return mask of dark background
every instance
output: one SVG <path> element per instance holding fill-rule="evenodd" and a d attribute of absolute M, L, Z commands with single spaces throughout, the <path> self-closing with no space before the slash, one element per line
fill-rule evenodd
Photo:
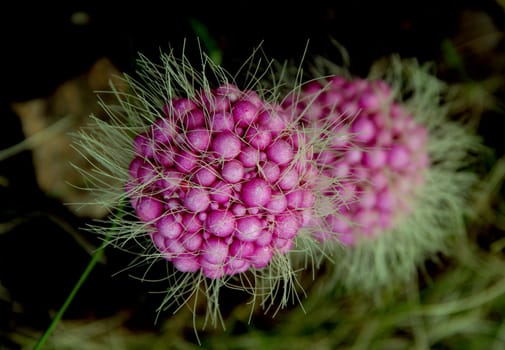
<path fill-rule="evenodd" d="M 441 78 L 451 81 L 478 79 L 503 74 L 505 65 L 496 62 L 496 55 L 505 52 L 503 41 L 490 52 L 460 51 L 465 60 L 465 74 L 445 60 L 441 42 L 466 36 L 472 41 L 471 30 L 461 19 L 461 13 L 465 11 L 484 12 L 500 32 L 505 29 L 505 11 L 494 1 L 405 1 L 399 2 L 354 0 L 329 2 L 313 1 L 299 3 L 268 1 L 203 2 L 185 1 L 177 4 L 173 1 L 148 3 L 72 2 L 57 5 L 44 2 L 35 4 L 15 3 L 1 11 L 0 20 L 2 71 L 0 77 L 1 94 L 0 99 L 1 108 L 0 149 L 6 148 L 25 139 L 18 119 L 10 104 L 50 95 L 59 84 L 87 70 L 96 59 L 107 56 L 121 71 L 133 74 L 137 52 L 156 58 L 160 49 L 180 49 L 185 38 L 189 48 L 196 48 L 195 33 L 190 24 L 191 17 L 200 20 L 216 40 L 223 54 L 223 66 L 233 72 L 260 42 L 268 55 L 279 60 L 301 57 L 309 40 L 308 55 L 339 56 L 330 39 L 338 40 L 350 53 L 352 73 L 365 74 L 374 59 L 393 53 L 426 61 L 437 61 Z M 9 181 L 0 187 L 0 222 L 17 224 L 5 226 L 0 235 L 0 280 L 14 302 L 0 301 L 0 327 L 5 333 L 22 328 L 45 329 L 50 321 L 49 310 L 55 310 L 61 305 L 89 258 L 66 233 L 47 218 L 47 213 L 55 213 L 77 229 L 86 223 L 86 219 L 73 216 L 62 203 L 42 192 L 37 186 L 30 152 L 23 152 L 0 163 L 0 175 Z M 143 297 L 145 291 L 142 286 L 126 277 L 110 278 L 117 266 L 99 265 L 66 314 L 68 318 L 104 317 L 124 308 L 133 308 L 136 316 L 130 319 L 135 328 L 152 326 L 152 310 L 158 301 Z M 485 136 L 486 142 L 501 154 L 505 149 L 498 131 L 504 125 L 497 115 L 489 113 L 478 130 Z M 89 14 L 89 21 L 82 25 L 72 24 L 71 17 L 77 10 Z M 109 259 L 119 266 L 127 258 L 108 252 Z M 498 92 L 498 97 L 503 98 L 503 89 Z"/>

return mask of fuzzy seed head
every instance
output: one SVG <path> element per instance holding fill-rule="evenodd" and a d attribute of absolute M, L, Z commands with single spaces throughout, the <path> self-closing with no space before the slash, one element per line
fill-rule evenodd
<path fill-rule="evenodd" d="M 389 87 L 384 81 L 371 81 L 362 79 L 348 80 L 339 76 L 329 77 L 327 82 L 312 82 L 302 89 L 302 93 L 297 103 L 287 103 L 286 108 L 302 113 L 307 110 L 304 122 L 308 128 L 315 130 L 323 125 L 325 130 L 320 136 L 326 141 L 326 147 L 315 155 L 323 176 L 330 178 L 340 175 L 344 177 L 339 182 L 326 189 L 327 193 L 340 193 L 341 202 L 336 203 L 335 214 L 326 218 L 324 227 L 328 232 L 318 233 L 318 239 L 325 240 L 335 237 L 340 237 L 340 241 L 347 245 L 352 245 L 362 239 L 376 236 L 394 227 L 402 217 L 409 214 L 411 203 L 417 192 L 422 188 L 428 165 L 427 130 L 421 125 L 398 103 L 392 100 Z M 297 203 L 301 201 L 293 191 L 288 197 L 288 203 Z M 278 145 L 273 145 L 277 159 L 285 154 Z M 292 185 L 291 177 L 287 177 L 283 189 Z"/>
<path fill-rule="evenodd" d="M 395 290 L 400 287 L 399 283 L 410 283 L 425 262 L 442 254 L 449 256 L 454 249 L 454 240 L 466 234 L 465 218 L 476 215 L 471 203 L 475 192 L 479 187 L 479 163 L 488 151 L 472 127 L 451 114 L 452 103 L 458 103 L 450 93 L 450 87 L 437 78 L 430 63 L 421 65 L 414 59 L 404 60 L 395 55 L 375 62 L 366 78 L 355 78 L 348 70 L 322 57 L 314 59 L 309 83 L 293 86 L 295 93 L 288 95 L 283 104 L 287 111 L 302 116 L 304 130 L 320 142 L 314 146 L 314 158 L 321 173 L 315 178 L 322 187 L 322 204 L 315 204 L 321 215 L 311 218 L 316 220 L 315 228 L 310 231 L 331 258 L 325 283 L 331 293 L 343 289 L 353 293 L 360 291 L 381 299 L 385 290 Z M 292 201 L 298 201 L 297 195 L 290 195 Z"/>
<path fill-rule="evenodd" d="M 176 98 L 165 102 L 162 118 L 154 121 L 147 130 L 134 139 L 135 158 L 130 162 L 128 186 L 131 202 L 139 219 L 150 227 L 150 235 L 154 244 L 166 260 L 173 262 L 182 272 L 200 270 L 206 278 L 218 279 L 254 268 L 264 268 L 275 253 L 286 254 L 303 223 L 302 212 L 312 205 L 303 201 L 303 193 L 310 195 L 311 190 L 304 178 L 306 170 L 303 164 L 294 167 L 295 154 L 303 145 L 295 144 L 293 140 L 300 142 L 287 127 L 288 123 L 280 107 L 262 101 L 257 94 L 250 91 L 242 91 L 234 85 L 226 84 L 209 91 L 201 90 L 192 99 Z"/>

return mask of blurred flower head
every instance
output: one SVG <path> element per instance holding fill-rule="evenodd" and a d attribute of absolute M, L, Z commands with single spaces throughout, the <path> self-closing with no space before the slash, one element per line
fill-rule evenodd
<path fill-rule="evenodd" d="M 471 213 L 470 199 L 478 177 L 473 166 L 483 148 L 478 137 L 463 124 L 451 119 L 448 112 L 451 101 L 447 100 L 446 86 L 434 76 L 429 65 L 420 66 L 417 61 L 394 57 L 376 63 L 366 78 L 353 77 L 347 70 L 325 59 L 317 58 L 309 82 L 299 85 L 299 90 L 288 96 L 284 103 L 286 109 L 303 116 L 300 121 L 308 133 L 319 136 L 320 144 L 314 147 L 314 157 L 323 177 L 333 179 L 323 192 L 338 200 L 325 202 L 332 206 L 325 216 L 312 222 L 311 234 L 324 245 L 328 246 L 331 259 L 332 281 L 330 285 L 347 289 L 372 292 L 412 278 L 421 264 L 438 253 L 450 254 L 452 239 L 465 234 L 464 219 Z"/>
<path fill-rule="evenodd" d="M 340 75 L 327 78 L 323 81 L 311 82 L 303 87 L 302 94 L 293 101 L 288 100 L 284 103 L 287 108 L 296 110 L 295 115 L 303 115 L 302 124 L 318 133 L 324 130 L 319 136 L 324 144 L 318 151 L 315 158 L 323 176 L 341 180 L 324 190 L 328 193 L 338 192 L 341 203 L 335 203 L 335 212 L 326 217 L 323 230 L 315 233 L 319 240 L 337 239 L 345 245 L 354 245 L 378 235 L 396 226 L 397 221 L 409 214 L 415 193 L 422 189 L 429 159 L 427 151 L 427 129 L 421 125 L 397 102 L 393 100 L 390 87 L 384 80 L 347 79 Z"/>

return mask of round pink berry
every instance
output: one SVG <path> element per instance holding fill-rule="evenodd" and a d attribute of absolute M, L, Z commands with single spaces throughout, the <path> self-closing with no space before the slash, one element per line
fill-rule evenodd
<path fill-rule="evenodd" d="M 259 150 L 248 146 L 244 147 L 243 147 L 239 156 L 239 159 L 242 163 L 244 167 L 253 167 L 257 165 L 259 161 L 260 157 L 260 153 Z"/>
<path fill-rule="evenodd" d="M 213 113 L 211 127 L 211 131 L 217 132 L 220 131 L 228 131 L 233 130 L 234 126 L 234 122 L 233 117 L 230 112 L 224 111 Z"/>
<path fill-rule="evenodd" d="M 168 239 L 176 239 L 182 232 L 182 227 L 177 221 L 174 215 L 168 214 L 163 216 L 156 222 L 156 226 L 159 234 Z"/>
<path fill-rule="evenodd" d="M 263 226 L 262 222 L 258 218 L 254 216 L 247 217 L 243 217 L 237 220 L 237 224 L 236 237 L 245 242 L 255 241 L 261 233 Z"/>
<path fill-rule="evenodd" d="M 268 264 L 272 258 L 273 254 L 272 247 L 268 245 L 264 245 L 266 246 L 258 246 L 255 251 L 250 257 L 249 259 L 254 267 L 258 269 L 264 268 L 264 267 L 268 265 Z"/>
<path fill-rule="evenodd" d="M 190 210 L 194 212 L 203 212 L 209 207 L 210 203 L 210 199 L 208 191 L 202 188 L 191 188 L 187 193 L 184 199 L 184 205 Z"/>
<path fill-rule="evenodd" d="M 189 254 L 181 254 L 171 260 L 175 268 L 182 272 L 197 272 L 201 267 L 201 265 L 199 259 L 195 255 Z"/>
<path fill-rule="evenodd" d="M 202 248 L 202 258 L 208 262 L 212 264 L 223 264 L 228 256 L 229 250 L 229 246 L 223 239 L 217 238 L 212 237 L 205 241 Z"/>
<path fill-rule="evenodd" d="M 221 237 L 225 237 L 230 235 L 235 229 L 236 224 L 234 215 L 230 212 L 226 210 L 218 209 L 210 212 L 206 219 L 205 226 L 208 231 L 216 236 Z"/>
<path fill-rule="evenodd" d="M 135 208 L 137 214 L 140 219 L 145 222 L 150 222 L 158 218 L 162 214 L 163 210 L 163 206 L 162 202 L 155 198 L 147 196 L 143 196 L 138 199 L 137 204 Z"/>
<path fill-rule="evenodd" d="M 189 143 L 192 147 L 195 152 L 201 152 L 206 150 L 209 146 L 211 137 L 210 132 L 204 129 L 193 129 L 195 130 L 190 130 L 188 131 L 186 136 L 187 138 Z"/>
<path fill-rule="evenodd" d="M 242 186 L 241 195 L 242 199 L 248 206 L 255 207 L 262 207 L 267 204 L 271 197 L 272 191 L 270 185 L 264 180 L 257 178 L 247 182 Z"/>
<path fill-rule="evenodd" d="M 266 152 L 269 159 L 279 165 L 284 165 L 290 162 L 294 158 L 292 146 L 287 142 L 281 139 L 275 141 L 267 148 Z"/>
<path fill-rule="evenodd" d="M 238 126 L 245 127 L 250 125 L 255 122 L 258 116 L 258 108 L 252 103 L 246 100 L 236 102 L 233 106 L 232 114 L 234 119 Z"/>
<path fill-rule="evenodd" d="M 175 155 L 174 162 L 177 170 L 183 173 L 189 173 L 195 168 L 197 164 L 197 160 L 198 160 L 195 154 L 182 150 Z"/>
<path fill-rule="evenodd" d="M 212 149 L 215 153 L 217 157 L 226 160 L 232 159 L 239 155 L 241 150 L 241 141 L 234 135 L 230 132 L 220 132 L 214 139 L 212 143 Z"/>
<path fill-rule="evenodd" d="M 237 160 L 232 160 L 224 163 L 221 173 L 223 177 L 227 182 L 232 184 L 240 182 L 243 178 L 245 170 L 241 162 Z"/>
<path fill-rule="evenodd" d="M 297 217 L 293 214 L 289 213 L 287 213 L 280 215 L 276 216 L 274 231 L 274 234 L 278 237 L 285 239 L 291 239 L 296 236 L 300 227 Z"/>
<path fill-rule="evenodd" d="M 197 184 L 208 187 L 212 185 L 215 181 L 217 177 L 216 172 L 217 171 L 209 166 L 207 167 L 202 167 L 195 172 L 194 176 L 194 180 Z"/>
<path fill-rule="evenodd" d="M 263 150 L 271 143 L 272 139 L 272 135 L 270 131 L 264 128 L 260 127 L 249 127 L 245 135 L 245 138 L 248 143 L 256 149 Z"/>

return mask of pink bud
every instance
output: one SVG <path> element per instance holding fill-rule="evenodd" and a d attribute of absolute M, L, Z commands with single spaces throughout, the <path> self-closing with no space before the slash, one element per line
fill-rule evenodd
<path fill-rule="evenodd" d="M 182 272 L 197 272 L 200 268 L 200 263 L 198 257 L 195 256 L 190 254 L 181 254 L 171 260 L 175 268 Z"/>
<path fill-rule="evenodd" d="M 230 96 L 224 95 L 218 95 L 216 94 L 212 99 L 212 104 L 209 109 L 209 110 L 217 112 L 230 110 L 232 103 L 231 99 L 230 101 Z"/>
<path fill-rule="evenodd" d="M 137 206 L 135 208 L 137 216 L 144 222 L 150 222 L 158 218 L 162 214 L 163 210 L 163 206 L 162 202 L 153 197 L 145 196 L 139 198 L 137 202 Z"/>
<path fill-rule="evenodd" d="M 363 157 L 363 151 L 360 149 L 356 148 L 352 148 L 352 149 L 347 150 L 344 155 L 345 162 L 346 162 L 352 165 L 353 164 L 360 163 Z"/>
<path fill-rule="evenodd" d="M 162 252 L 166 251 L 167 249 L 165 241 L 165 237 L 162 235 L 157 233 L 153 233 L 151 236 L 151 238 L 154 244 L 159 251 Z"/>
<path fill-rule="evenodd" d="M 266 207 L 270 212 L 274 214 L 281 213 L 285 211 L 288 205 L 288 202 L 286 198 L 282 193 L 272 195 L 270 200 L 266 205 Z"/>
<path fill-rule="evenodd" d="M 300 178 L 300 177 L 297 171 L 293 168 L 289 169 L 286 169 L 282 174 L 278 182 L 279 187 L 284 190 L 290 190 L 299 184 Z"/>
<path fill-rule="evenodd" d="M 361 95 L 359 99 L 358 104 L 359 107 L 367 110 L 368 111 L 372 111 L 376 110 L 380 108 L 380 104 L 381 102 L 379 96 L 374 93 L 370 92 L 366 92 Z"/>
<path fill-rule="evenodd" d="M 157 143 L 155 148 L 154 151 L 153 157 L 156 162 L 160 164 L 164 167 L 171 167 L 174 163 L 174 149 L 171 145 L 167 144 L 163 144 Z"/>
<path fill-rule="evenodd" d="M 258 119 L 259 123 L 264 129 L 269 130 L 274 137 L 278 135 L 280 132 L 286 128 L 288 119 L 282 112 L 268 111 L 264 111 L 259 114 Z"/>
<path fill-rule="evenodd" d="M 292 209 L 296 209 L 301 208 L 302 203 L 303 199 L 303 192 L 300 190 L 294 190 L 296 191 L 289 192 L 286 196 L 288 207 Z"/>
<path fill-rule="evenodd" d="M 256 239 L 254 243 L 257 245 L 255 246 L 265 246 L 270 244 L 272 240 L 272 232 L 269 230 L 271 229 L 264 229 Z"/>
<path fill-rule="evenodd" d="M 196 104 L 191 100 L 187 98 L 176 98 L 171 101 L 171 105 L 166 105 L 164 109 L 167 115 L 170 115 L 172 110 L 173 110 L 176 115 L 180 117 L 184 115 L 191 110 L 195 109 L 196 108 Z"/>
<path fill-rule="evenodd" d="M 197 157 L 193 154 L 183 150 L 180 150 L 175 156 L 174 161 L 176 169 L 183 173 L 189 173 L 197 164 Z"/>
<path fill-rule="evenodd" d="M 204 129 L 196 129 L 192 130 L 188 130 L 186 136 L 190 145 L 195 151 L 200 152 L 207 150 L 209 146 L 211 137 L 209 131 L 208 131 Z"/>
<path fill-rule="evenodd" d="M 277 164 L 273 162 L 268 161 L 264 163 L 263 163 L 260 168 L 260 172 L 266 180 L 270 183 L 274 183 L 279 179 L 281 170 Z"/>
<path fill-rule="evenodd" d="M 250 262 L 244 259 L 235 257 L 230 257 L 225 267 L 225 273 L 229 275 L 230 275 L 238 274 L 246 271 L 250 268 Z"/>
<path fill-rule="evenodd" d="M 171 119 L 161 118 L 156 120 L 151 129 L 152 135 L 155 142 L 161 144 L 168 144 L 173 141 L 174 137 L 176 133 L 175 126 Z"/>
<path fill-rule="evenodd" d="M 203 244 L 202 248 L 201 257 L 211 264 L 223 264 L 228 256 L 229 248 L 228 244 L 227 244 L 222 240 L 218 238 L 210 238 Z"/>
<path fill-rule="evenodd" d="M 260 269 L 266 267 L 272 258 L 273 252 L 272 253 L 272 248 L 270 246 L 266 245 L 267 246 L 261 246 L 257 247 L 254 253 L 249 259 L 254 267 L 258 269 Z"/>
<path fill-rule="evenodd" d="M 173 259 L 173 258 L 185 253 L 186 250 L 180 241 L 176 239 L 165 239 L 166 247 L 165 258 Z"/>
<path fill-rule="evenodd" d="M 344 87 L 347 83 L 348 82 L 346 78 L 344 76 L 338 75 L 336 75 L 329 78 L 328 79 L 329 83 L 330 82 L 332 88 L 340 88 Z"/>
<path fill-rule="evenodd" d="M 177 222 L 175 216 L 170 214 L 166 214 L 161 217 L 156 223 L 156 227 L 159 234 L 168 239 L 176 239 L 182 233 L 182 229 L 181 225 Z"/>
<path fill-rule="evenodd" d="M 205 211 L 209 207 L 210 201 L 209 194 L 206 189 L 198 188 L 191 188 L 187 193 L 184 199 L 184 206 L 190 210 L 196 213 Z"/>
<path fill-rule="evenodd" d="M 273 241 L 273 246 L 276 250 L 277 252 L 281 254 L 285 254 L 291 250 L 293 243 L 292 239 L 287 239 L 279 237 L 275 237 Z"/>
<path fill-rule="evenodd" d="M 386 189 L 380 192 L 379 192 L 377 196 L 377 200 L 376 204 L 379 209 L 386 211 L 390 211 L 394 209 L 395 203 L 395 199 L 394 195 L 388 190 Z"/>
<path fill-rule="evenodd" d="M 338 234 L 345 232 L 350 232 L 350 226 L 348 222 L 347 222 L 345 218 L 338 215 L 330 215 L 325 219 L 326 223 L 331 231 Z"/>
<path fill-rule="evenodd" d="M 231 234 L 235 229 L 235 224 L 236 224 L 234 215 L 230 212 L 225 210 L 217 209 L 219 210 L 214 210 L 209 213 L 206 219 L 205 226 L 208 231 L 216 236 L 221 237 L 225 237 Z"/>
<path fill-rule="evenodd" d="M 245 90 L 243 95 L 243 99 L 249 102 L 258 107 L 262 106 L 266 103 L 264 101 L 259 95 L 256 91 L 252 90 Z"/>
<path fill-rule="evenodd" d="M 232 185 L 230 184 L 219 181 L 216 181 L 210 190 L 210 198 L 218 203 L 225 203 L 229 201 L 232 195 L 233 189 Z"/>
<path fill-rule="evenodd" d="M 259 161 L 259 152 L 258 150 L 251 147 L 243 147 L 239 156 L 239 159 L 242 163 L 244 167 L 253 167 L 257 165 Z"/>
<path fill-rule="evenodd" d="M 343 233 L 338 236 L 339 240 L 343 245 L 348 246 L 354 246 L 356 243 L 356 238 L 354 234 L 350 233 Z"/>
<path fill-rule="evenodd" d="M 196 183 L 207 187 L 212 185 L 216 179 L 216 172 L 213 168 L 209 167 L 203 167 L 196 171 L 193 178 Z"/>
<path fill-rule="evenodd" d="M 203 275 L 208 278 L 211 279 L 218 279 L 222 278 L 225 274 L 225 265 L 222 263 L 217 264 L 211 263 L 204 259 L 200 259 L 200 263 L 202 268 Z"/>
<path fill-rule="evenodd" d="M 367 235 L 371 235 L 376 228 L 378 223 L 378 214 L 375 210 L 361 209 L 354 214 L 353 219 L 354 222 L 361 232 Z"/>
<path fill-rule="evenodd" d="M 182 176 L 179 172 L 171 170 L 167 170 L 162 173 L 160 177 L 155 184 L 164 192 L 170 195 L 174 191 L 178 190 L 182 180 Z"/>
<path fill-rule="evenodd" d="M 388 163 L 393 169 L 397 170 L 401 170 L 409 164 L 410 160 L 410 154 L 408 150 L 404 147 L 400 145 L 394 145 L 388 153 Z"/>
<path fill-rule="evenodd" d="M 290 144 L 282 139 L 279 139 L 275 141 L 267 148 L 266 153 L 269 159 L 279 165 L 284 165 L 290 162 L 294 157 L 292 148 Z"/>
<path fill-rule="evenodd" d="M 236 102 L 233 106 L 232 113 L 234 119 L 238 126 L 245 127 L 250 125 L 255 122 L 258 116 L 258 108 L 252 103 L 245 100 Z"/>
<path fill-rule="evenodd" d="M 360 108 L 357 103 L 351 100 L 346 100 L 348 101 L 343 102 L 337 106 L 338 110 L 343 114 L 346 116 L 354 117 L 358 115 L 360 111 Z"/>
<path fill-rule="evenodd" d="M 312 208 L 316 201 L 316 197 L 313 191 L 304 189 L 306 190 L 302 190 L 303 194 L 303 199 L 301 203 L 301 208 Z"/>
<path fill-rule="evenodd" d="M 235 216 L 238 217 L 244 216 L 247 212 L 247 211 L 246 207 L 241 204 L 237 203 L 235 203 L 232 207 L 232 211 Z"/>
<path fill-rule="evenodd" d="M 368 190 L 365 190 L 361 193 L 360 198 L 358 204 L 363 208 L 369 209 L 374 207 L 376 205 L 377 199 L 375 191 L 371 189 L 366 189 Z"/>
<path fill-rule="evenodd" d="M 143 166 L 144 162 L 142 158 L 138 157 L 135 157 L 130 163 L 128 168 L 130 177 L 132 177 L 136 179 L 138 179 L 138 171 L 141 166 Z"/>
<path fill-rule="evenodd" d="M 298 220 L 295 214 L 287 213 L 286 214 L 278 215 L 275 219 L 274 234 L 278 237 L 286 239 L 290 239 L 294 238 L 297 234 L 300 227 Z"/>
<path fill-rule="evenodd" d="M 225 131 L 229 130 L 227 131 L 233 130 L 234 126 L 234 123 L 233 118 L 230 112 L 224 111 L 220 111 L 222 112 L 217 112 L 212 115 L 212 119 L 211 130 L 214 132 Z"/>
<path fill-rule="evenodd" d="M 187 130 L 204 127 L 205 121 L 205 116 L 203 112 L 199 109 L 193 109 L 185 114 L 182 118 L 182 120 L 184 124 L 184 129 Z"/>
<path fill-rule="evenodd" d="M 249 242 L 255 240 L 260 234 L 263 228 L 263 225 L 259 219 L 254 216 L 248 217 L 243 217 L 237 220 L 237 226 L 236 237 L 243 241 Z"/>
<path fill-rule="evenodd" d="M 373 169 L 379 169 L 385 166 L 387 158 L 387 154 L 385 150 L 379 148 L 375 148 L 375 149 L 365 151 L 363 157 L 363 165 Z"/>
<path fill-rule="evenodd" d="M 241 150 L 241 141 L 235 136 L 231 133 L 226 131 L 218 134 L 214 139 L 212 143 L 212 149 L 216 154 L 217 158 L 222 158 L 226 160 L 232 159 L 239 155 Z"/>
<path fill-rule="evenodd" d="M 427 142 L 428 134 L 426 129 L 422 127 L 416 127 L 409 136 L 406 140 L 406 146 L 412 151 L 417 151 L 423 148 Z"/>
<path fill-rule="evenodd" d="M 270 144 L 272 140 L 272 136 L 270 132 L 266 129 L 259 127 L 252 126 L 247 129 L 245 136 L 246 141 L 253 147 L 256 149 L 263 150 Z"/>
<path fill-rule="evenodd" d="M 317 160 L 318 164 L 325 165 L 331 165 L 335 163 L 337 157 L 336 156 L 335 152 L 331 150 L 323 150 L 317 154 Z"/>
<path fill-rule="evenodd" d="M 233 84 L 226 83 L 221 85 L 215 89 L 215 95 L 219 96 L 220 95 L 225 96 L 231 101 L 229 102 L 234 102 L 238 100 L 243 94 L 243 93 L 237 86 Z"/>
<path fill-rule="evenodd" d="M 331 177 L 339 179 L 339 178 L 343 178 L 348 176 L 350 172 L 350 164 L 349 164 L 343 160 L 339 160 L 341 161 L 337 161 L 333 164 L 332 168 L 329 169 L 329 173 Z"/>
<path fill-rule="evenodd" d="M 158 173 L 156 167 L 151 163 L 147 162 L 143 162 L 139 167 L 137 170 L 137 178 L 139 183 L 147 184 L 148 183 L 155 182 L 158 176 Z"/>
<path fill-rule="evenodd" d="M 230 256 L 234 257 L 243 258 L 247 258 L 251 256 L 255 251 L 255 244 L 252 242 L 241 241 L 241 240 L 236 239 L 231 243 L 230 248 Z"/>
<path fill-rule="evenodd" d="M 344 98 L 341 92 L 337 90 L 333 89 L 329 89 L 322 94 L 318 97 L 318 101 L 320 101 L 320 103 L 329 105 L 334 106 L 339 105 L 344 99 Z"/>
<path fill-rule="evenodd" d="M 183 214 L 181 223 L 184 230 L 185 231 L 189 233 L 193 233 L 199 231 L 202 227 L 202 223 L 200 219 L 195 215 L 190 213 L 186 213 L 184 214 Z"/>
<path fill-rule="evenodd" d="M 148 134 L 143 133 L 136 136 L 134 140 L 134 154 L 142 158 L 150 158 L 153 156 L 154 142 L 154 141 L 150 139 L 147 135 Z"/>
<path fill-rule="evenodd" d="M 375 191 L 379 190 L 387 186 L 388 184 L 388 176 L 382 171 L 376 171 L 378 172 L 374 172 L 369 176 L 370 182 L 369 180 L 370 183 L 373 187 Z"/>
<path fill-rule="evenodd" d="M 355 135 L 355 139 L 360 142 L 366 143 L 372 140 L 375 136 L 376 132 L 374 124 L 369 118 L 360 117 L 355 120 L 351 127 L 351 132 Z"/>
<path fill-rule="evenodd" d="M 198 251 L 201 247 L 203 243 L 203 238 L 201 234 L 199 233 L 185 233 L 179 239 L 182 243 L 182 244 L 187 251 L 194 252 Z"/>
<path fill-rule="evenodd" d="M 240 162 L 236 160 L 232 160 L 224 163 L 221 173 L 223 177 L 227 182 L 232 184 L 240 182 L 243 178 L 244 174 L 244 168 L 241 162 Z"/>
<path fill-rule="evenodd" d="M 242 199 L 248 206 L 255 207 L 263 207 L 270 200 L 271 196 L 271 188 L 267 182 L 261 179 L 257 178 L 245 183 L 242 187 L 241 194 Z"/>

